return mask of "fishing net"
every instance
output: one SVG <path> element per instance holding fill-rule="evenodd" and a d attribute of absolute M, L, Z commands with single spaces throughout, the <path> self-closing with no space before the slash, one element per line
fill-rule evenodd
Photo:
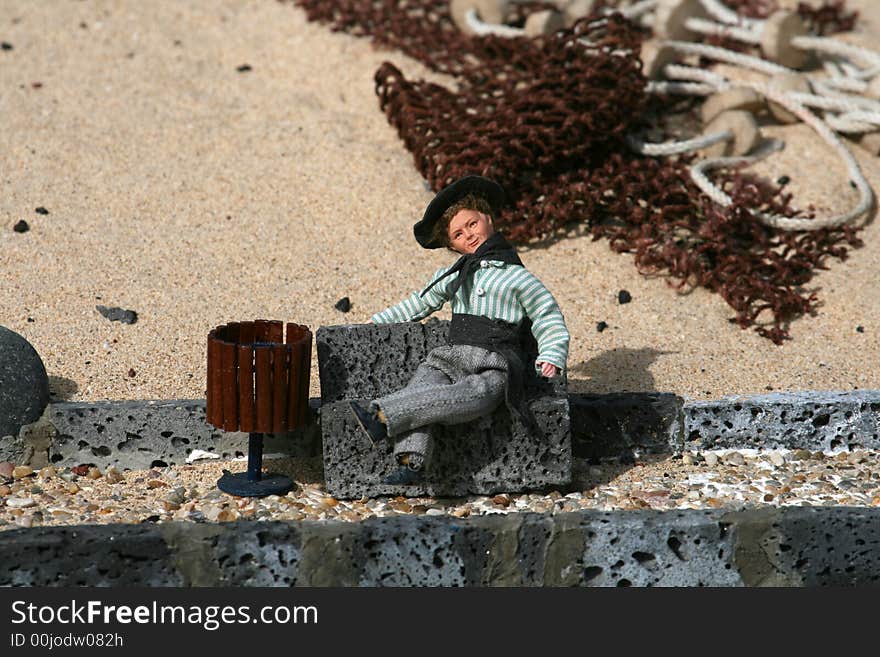
<path fill-rule="evenodd" d="M 601 19 L 595 14 L 552 36 L 531 39 L 464 35 L 451 20 L 447 0 L 293 0 L 313 20 L 327 24 L 334 30 L 372 38 L 377 45 L 407 53 L 433 70 L 455 77 L 455 89 L 407 77 L 393 64 L 385 61 L 374 74 L 379 106 L 413 156 L 415 167 L 435 191 L 465 174 L 480 174 L 501 182 L 509 197 L 498 223 L 512 242 L 533 243 L 557 239 L 575 230 L 587 230 L 595 239 L 606 238 L 615 251 L 632 253 L 641 273 L 665 277 L 682 292 L 697 286 L 719 293 L 736 313 L 730 320 L 780 344 L 789 337 L 789 324 L 795 318 L 814 312 L 819 298 L 807 287 L 816 269 L 825 268 L 827 258 L 846 258 L 847 248 L 860 246 L 856 228 L 848 227 L 789 233 L 768 227 L 753 218 L 749 210 L 757 208 L 787 216 L 797 215 L 783 187 L 736 170 L 720 171 L 716 176 L 734 202 L 722 209 L 704 196 L 689 178 L 687 157 L 657 159 L 633 153 L 626 145 L 625 135 L 645 129 L 662 129 L 673 108 L 685 118 L 693 103 L 648 97 L 638 52 L 645 32 L 616 13 Z M 847 21 L 840 6 L 814 19 L 829 27 Z M 745 1 L 752 16 L 771 10 L 772 2 Z M 531 11 L 552 5 L 533 3 L 519 7 L 518 22 Z"/>

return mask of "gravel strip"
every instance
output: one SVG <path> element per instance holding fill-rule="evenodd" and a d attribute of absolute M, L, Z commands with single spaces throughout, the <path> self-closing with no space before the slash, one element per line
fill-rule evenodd
<path fill-rule="evenodd" d="M 297 487 L 286 495 L 255 499 L 230 496 L 215 487 L 225 468 L 234 472 L 246 470 L 246 461 L 204 461 L 159 469 L 120 472 L 111 467 L 103 471 L 82 466 L 73 469 L 48 467 L 35 471 L 28 467 L 0 463 L 0 530 L 22 527 L 181 521 L 218 522 L 241 520 L 314 520 L 333 519 L 350 521 L 407 514 L 467 516 L 517 512 L 555 513 L 581 510 L 741 508 L 763 506 L 880 506 L 880 462 L 877 451 L 867 450 L 833 453 L 794 451 L 717 450 L 680 456 L 640 457 L 632 465 L 609 461 L 593 464 L 579 458 L 574 461 L 573 484 L 566 489 L 537 493 L 455 498 L 388 498 L 336 500 L 324 491 L 321 458 L 263 458 L 266 469 L 293 477 Z"/>

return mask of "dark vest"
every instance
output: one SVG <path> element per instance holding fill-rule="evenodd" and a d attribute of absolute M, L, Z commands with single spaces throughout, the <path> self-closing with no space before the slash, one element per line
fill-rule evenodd
<path fill-rule="evenodd" d="M 507 364 L 507 384 L 505 394 L 506 405 L 512 413 L 534 432 L 537 426 L 525 399 L 525 384 L 528 377 L 536 377 L 528 355 L 537 353 L 537 345 L 531 331 L 531 321 L 526 317 L 516 324 L 497 319 L 491 319 L 484 316 L 459 313 L 453 313 L 448 338 L 450 345 L 467 345 L 480 347 L 499 354 L 504 358 Z"/>

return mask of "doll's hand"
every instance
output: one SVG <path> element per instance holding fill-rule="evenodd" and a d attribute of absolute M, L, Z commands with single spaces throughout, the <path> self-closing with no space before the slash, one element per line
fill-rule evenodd
<path fill-rule="evenodd" d="M 555 376 L 560 372 L 560 368 L 551 363 L 538 361 L 536 364 L 540 366 L 542 375 L 546 377 L 551 378 Z"/>

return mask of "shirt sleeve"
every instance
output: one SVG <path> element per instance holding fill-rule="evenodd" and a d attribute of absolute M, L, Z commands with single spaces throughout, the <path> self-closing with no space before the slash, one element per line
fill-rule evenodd
<path fill-rule="evenodd" d="M 414 292 L 406 299 L 372 316 L 371 321 L 376 324 L 380 324 L 416 321 L 423 319 L 440 309 L 449 298 L 447 292 L 447 280 L 431 288 L 425 295 L 421 296 L 423 288 Z M 426 286 L 427 287 L 442 276 L 448 270 L 448 266 L 437 270 Z"/>
<path fill-rule="evenodd" d="M 532 332 L 538 344 L 538 361 L 551 363 L 562 370 L 566 369 L 570 337 L 562 314 L 555 299 L 546 287 L 530 272 L 524 283 L 517 291 L 518 299 L 525 313 L 532 321 Z"/>

